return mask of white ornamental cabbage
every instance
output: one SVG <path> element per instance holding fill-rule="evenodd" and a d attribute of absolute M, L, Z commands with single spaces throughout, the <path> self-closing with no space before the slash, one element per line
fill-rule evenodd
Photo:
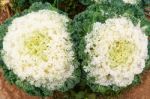
<path fill-rule="evenodd" d="M 2 50 L 4 63 L 5 63 L 8 69 L 13 71 L 22 81 L 27 80 L 31 85 L 35 85 L 37 87 L 42 87 L 46 88 L 50 90 L 54 90 L 63 85 L 65 81 L 69 78 L 73 78 L 72 74 L 74 73 L 75 67 L 73 63 L 74 57 L 74 53 L 72 49 L 72 42 L 70 41 L 70 37 L 68 32 L 67 31 L 67 24 L 70 20 L 65 16 L 56 12 L 57 11 L 45 10 L 40 10 L 37 12 L 32 12 L 28 14 L 18 18 L 15 18 L 12 22 L 12 24 L 8 27 L 8 31 L 3 39 L 3 48 Z"/>
<path fill-rule="evenodd" d="M 123 0 L 124 3 L 131 4 L 136 4 L 140 1 L 138 0 Z"/>
<path fill-rule="evenodd" d="M 148 47 L 148 41 L 147 37 L 139 25 L 135 26 L 130 19 L 128 19 L 125 17 L 120 17 L 116 18 L 111 18 L 106 20 L 105 23 L 96 22 L 93 26 L 93 30 L 85 36 L 86 47 L 84 52 L 88 54 L 91 59 L 91 60 L 88 64 L 88 66 L 84 66 L 84 70 L 89 73 L 87 75 L 88 78 L 93 77 L 95 78 L 95 82 L 93 82 L 93 83 L 105 86 L 111 85 L 115 85 L 121 87 L 125 87 L 131 84 L 134 79 L 134 76 L 141 73 L 143 70 L 145 66 L 145 62 L 148 57 L 148 50 L 147 45 Z"/>

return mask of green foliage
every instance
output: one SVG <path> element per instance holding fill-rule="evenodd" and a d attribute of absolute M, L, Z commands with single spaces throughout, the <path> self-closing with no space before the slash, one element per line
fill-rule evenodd
<path fill-rule="evenodd" d="M 88 7 L 87 10 L 81 13 L 76 16 L 75 17 L 72 23 L 73 28 L 72 29 L 72 36 L 78 47 L 76 47 L 76 51 L 78 58 L 80 61 L 82 66 L 87 66 L 87 65 L 90 61 L 91 60 L 88 54 L 84 53 L 84 51 L 86 43 L 84 40 L 84 37 L 86 34 L 91 32 L 93 24 L 96 22 L 100 22 L 103 23 L 109 18 L 117 17 L 122 16 L 129 18 L 134 24 L 135 25 L 139 24 L 139 21 L 142 28 L 143 27 L 147 27 L 145 30 L 146 35 L 149 36 L 150 34 L 150 22 L 146 19 L 143 11 L 140 7 L 128 4 L 126 4 L 119 2 L 116 5 L 116 2 L 111 2 L 111 4 L 108 2 L 104 2 L 102 6 L 102 4 L 95 4 Z M 94 77 L 90 78 L 88 77 L 84 77 L 86 76 L 88 72 L 84 72 L 82 68 L 82 79 L 86 79 L 83 81 L 86 81 L 87 85 L 94 91 L 92 92 L 99 92 L 103 94 L 110 94 L 114 95 L 118 94 L 125 89 L 129 88 L 140 83 L 140 75 L 136 75 L 131 85 L 130 84 L 127 88 L 121 87 L 119 87 L 115 85 L 107 86 L 97 85 L 99 84 L 94 83 L 95 79 Z M 150 65 L 146 64 L 146 68 Z M 149 59 L 147 62 L 149 63 Z"/>
<path fill-rule="evenodd" d="M 97 97 L 96 93 L 93 93 L 86 90 L 77 92 L 73 90 L 72 90 L 68 92 L 67 92 L 64 97 L 66 99 L 98 99 L 95 97 Z"/>
<path fill-rule="evenodd" d="M 10 0 L 11 9 L 12 9 L 14 13 L 20 13 L 24 10 L 29 8 L 33 3 L 38 2 L 46 3 L 46 2 L 50 3 L 55 7 L 67 13 L 68 13 L 69 17 L 73 18 L 75 14 L 76 14 L 82 11 L 82 9 L 83 11 L 85 7 L 83 5 L 79 4 L 79 1 L 77 0 Z"/>
<path fill-rule="evenodd" d="M 92 0 L 78 0 L 84 5 L 90 5 L 94 3 L 94 1 Z"/>
<path fill-rule="evenodd" d="M 24 10 L 29 8 L 32 4 L 36 2 L 40 2 L 44 3 L 47 2 L 52 3 L 55 1 L 53 0 L 10 0 L 12 10 L 16 13 L 16 12 L 20 12 L 19 13 Z"/>
<path fill-rule="evenodd" d="M 41 87 L 37 87 L 33 85 L 32 85 L 28 82 L 27 81 L 23 81 L 19 78 L 18 77 L 17 75 L 13 73 L 13 71 L 8 69 L 6 65 L 4 63 L 2 59 L 2 52 L 1 55 L 0 60 L 1 66 L 3 69 L 5 78 L 12 84 L 14 84 L 25 91 L 26 92 L 30 94 L 30 95 L 43 96 L 48 96 L 52 95 L 52 94 L 54 90 L 49 90 L 46 88 Z M 57 13 L 66 14 L 53 7 L 48 3 L 41 4 L 43 3 L 39 2 L 36 2 L 38 3 L 34 3 L 30 8 L 19 14 L 14 15 L 14 16 L 7 20 L 1 25 L 0 26 L 0 47 L 2 51 L 3 45 L 2 47 L 3 39 L 3 38 L 6 34 L 8 30 L 8 27 L 15 18 L 25 15 L 33 11 L 37 11 L 42 9 L 46 9 L 51 10 L 59 12 Z M 72 75 L 72 77 L 68 78 L 64 84 L 65 85 L 59 86 L 60 87 L 55 90 L 63 92 L 68 91 L 66 90 L 73 88 L 79 81 L 80 83 L 80 69 L 78 67 L 78 63 L 76 59 L 73 61 L 74 65 L 76 65 L 75 69 Z"/>
<path fill-rule="evenodd" d="M 143 0 L 143 1 L 145 5 L 149 5 L 150 4 L 150 0 Z"/>
<path fill-rule="evenodd" d="M 10 0 L 12 10 L 15 12 L 20 12 L 25 9 L 29 7 L 29 3 L 27 2 L 25 1 L 27 0 Z"/>
<path fill-rule="evenodd" d="M 111 4 L 112 3 L 118 5 L 116 4 L 124 3 L 123 0 L 78 0 L 84 5 L 88 5 L 97 4 L 110 3 Z M 142 0 L 137 0 L 137 4 L 135 5 L 141 6 L 142 4 Z M 147 0 L 145 0 L 145 1 L 146 1 Z"/>

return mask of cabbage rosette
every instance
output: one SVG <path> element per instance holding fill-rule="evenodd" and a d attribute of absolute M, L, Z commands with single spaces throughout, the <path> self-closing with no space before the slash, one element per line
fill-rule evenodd
<path fill-rule="evenodd" d="M 140 75 L 149 65 L 149 48 L 148 44 L 149 44 L 148 38 L 150 31 L 150 23 L 145 17 L 143 12 L 137 6 L 133 6 L 127 5 L 119 9 L 115 7 L 115 6 L 111 8 L 106 5 L 102 5 L 96 4 L 98 5 L 93 5 L 89 7 L 86 11 L 76 16 L 73 22 L 73 27 L 74 35 L 74 40 L 78 42 L 79 47 L 75 50 L 78 50 L 78 56 L 82 62 L 82 66 L 85 77 L 81 77 L 86 80 L 87 85 L 95 92 L 100 92 L 103 94 L 116 94 L 126 88 L 140 83 Z"/>
<path fill-rule="evenodd" d="M 80 72 L 78 68 L 78 64 L 75 53 L 74 53 L 72 40 L 70 36 L 70 32 L 68 30 L 68 26 L 71 20 L 63 13 L 54 8 L 48 3 L 43 4 L 41 3 L 35 3 L 27 10 L 21 14 L 15 16 L 8 20 L 2 25 L 0 26 L 1 42 L 1 61 L 4 72 L 5 77 L 13 84 L 15 84 L 31 95 L 48 96 L 52 94 L 54 90 L 63 92 L 68 90 L 72 88 L 79 82 Z"/>

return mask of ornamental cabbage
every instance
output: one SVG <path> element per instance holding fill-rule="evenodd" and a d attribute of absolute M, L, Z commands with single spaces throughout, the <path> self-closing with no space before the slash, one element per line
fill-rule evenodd
<path fill-rule="evenodd" d="M 76 41 L 76 45 L 80 45 L 75 49 L 78 53 L 78 57 L 82 63 L 81 62 L 83 72 L 86 77 L 83 77 L 89 87 L 95 92 L 99 92 L 103 94 L 116 94 L 121 92 L 122 90 L 130 87 L 140 83 L 140 76 L 143 71 L 149 67 L 149 60 L 150 50 L 148 37 L 150 34 L 150 22 L 145 17 L 144 13 L 138 6 L 130 5 L 124 5 L 119 8 L 114 5 L 110 7 L 106 5 L 96 4 L 95 5 L 89 6 L 86 11 L 83 12 L 76 16 L 75 17 L 72 24 L 73 28 L 72 27 L 74 41 Z"/>
<path fill-rule="evenodd" d="M 2 25 L 0 26 L 1 42 L 2 47 L 1 48 L 1 55 L 2 69 L 3 67 L 5 77 L 13 84 L 15 84 L 31 95 L 48 96 L 52 94 L 55 90 L 64 92 L 75 86 L 79 81 L 80 75 L 80 71 L 78 67 L 78 63 L 73 48 L 73 44 L 68 27 L 71 20 L 63 13 L 58 10 L 54 8 L 48 3 L 43 4 L 41 3 L 35 3 L 27 10 L 20 15 L 17 15 L 8 20 Z"/>

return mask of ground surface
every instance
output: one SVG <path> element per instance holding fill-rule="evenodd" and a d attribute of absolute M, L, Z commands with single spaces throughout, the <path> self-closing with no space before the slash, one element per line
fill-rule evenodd
<path fill-rule="evenodd" d="M 1 69 L 0 72 L 0 99 L 66 99 L 64 98 L 62 93 L 55 93 L 53 97 L 46 97 L 44 98 L 40 97 L 30 96 L 21 90 L 16 87 L 15 85 L 11 85 L 4 79 L 3 74 Z M 142 83 L 139 85 L 126 91 L 122 93 L 118 96 L 108 97 L 100 96 L 97 98 L 93 98 L 96 99 L 150 99 L 150 71 L 145 71 L 145 72 L 142 77 Z M 6 18 L 7 20 L 7 14 L 5 12 L 1 12 L 0 15 L 0 25 Z"/>
<path fill-rule="evenodd" d="M 46 97 L 44 98 L 40 97 L 30 96 L 21 90 L 16 87 L 15 85 L 11 85 L 5 80 L 3 76 L 2 71 L 0 73 L 0 99 L 65 99 L 61 93 L 54 94 L 54 97 Z M 118 96 L 108 97 L 104 97 L 102 96 L 96 99 L 150 99 L 150 71 L 146 71 L 143 75 L 142 79 L 142 83 L 139 85 L 128 90 L 124 92 Z"/>

